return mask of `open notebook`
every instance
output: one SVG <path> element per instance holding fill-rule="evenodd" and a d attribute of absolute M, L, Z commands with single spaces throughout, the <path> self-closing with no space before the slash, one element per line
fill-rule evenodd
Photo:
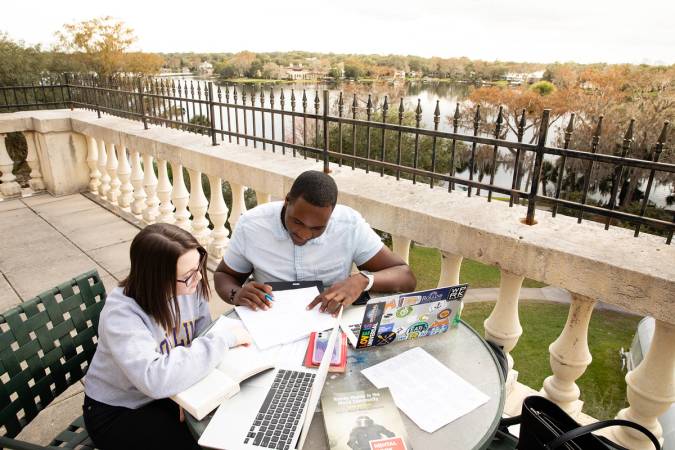
<path fill-rule="evenodd" d="M 269 356 L 264 355 L 252 345 L 247 347 L 240 346 L 227 351 L 223 359 L 217 367 L 204 378 L 189 388 L 170 398 L 177 403 L 199 421 L 226 400 L 239 392 L 239 383 L 248 378 L 263 371 L 274 367 L 274 362 Z M 205 334 L 211 333 L 221 328 L 228 328 L 240 322 L 221 316 Z"/>

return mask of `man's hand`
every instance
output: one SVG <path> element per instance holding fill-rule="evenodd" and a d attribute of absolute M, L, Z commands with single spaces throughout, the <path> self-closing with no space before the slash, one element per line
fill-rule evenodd
<path fill-rule="evenodd" d="M 320 311 L 335 315 L 336 317 L 341 305 L 345 306 L 350 305 L 357 300 L 368 284 L 368 280 L 360 274 L 354 274 L 346 279 L 334 284 L 314 299 L 306 308 L 310 310 L 321 303 Z"/>
<path fill-rule="evenodd" d="M 251 282 L 244 285 L 235 295 L 233 301 L 234 305 L 239 306 L 247 306 L 255 311 L 259 309 L 266 310 L 270 308 L 272 304 L 266 297 L 266 295 L 272 296 L 272 287 L 263 283 Z"/>

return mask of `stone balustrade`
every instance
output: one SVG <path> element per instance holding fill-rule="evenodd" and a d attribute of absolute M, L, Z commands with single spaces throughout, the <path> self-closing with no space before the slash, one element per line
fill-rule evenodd
<path fill-rule="evenodd" d="M 340 188 L 339 202 L 358 209 L 373 227 L 391 233 L 394 251 L 407 261 L 411 241 L 438 248 L 443 256 L 439 285 L 457 283 L 463 257 L 499 267 L 501 274 L 499 298 L 485 325 L 486 337 L 502 345 L 508 354 L 507 414 L 518 414 L 523 396 L 534 391 L 518 383 L 518 363 L 510 356 L 522 332 L 518 316 L 519 293 L 525 276 L 572 292 L 568 319 L 558 339 L 549 346 L 551 372 L 539 393 L 553 400 L 571 414 L 581 419 L 582 403 L 576 382 L 593 360 L 587 345 L 588 324 L 597 300 L 657 318 L 655 337 L 643 363 L 626 376 L 628 407 L 618 414 L 640 423 L 662 436 L 656 419 L 675 399 L 675 312 L 672 301 L 675 290 L 675 246 L 667 246 L 662 239 L 644 233 L 635 239 L 630 231 L 614 227 L 606 232 L 601 224 L 559 216 L 554 219 L 541 211 L 536 226 L 523 225 L 524 208 L 500 202 L 487 203 L 484 199 L 385 177 L 331 164 L 332 175 Z M 228 143 L 213 147 L 208 138 L 162 127 L 145 130 L 140 123 L 109 116 L 98 119 L 92 112 L 59 110 L 0 114 L 0 137 L 11 131 L 22 131 L 30 143 L 31 189 L 45 188 L 56 195 L 84 191 L 131 214 L 144 223 L 170 222 L 190 231 L 218 259 L 228 244 L 228 222 L 232 230 L 245 209 L 244 187 L 254 189 L 259 203 L 283 197 L 298 174 L 309 169 L 322 170 L 321 163 Z M 20 195 L 6 150 L 0 138 L 0 190 L 4 199 Z M 624 446 L 635 449 L 650 448 L 648 441 L 620 429 L 611 436 Z M 222 184 L 228 182 L 233 197 L 229 211 L 223 197 Z"/>

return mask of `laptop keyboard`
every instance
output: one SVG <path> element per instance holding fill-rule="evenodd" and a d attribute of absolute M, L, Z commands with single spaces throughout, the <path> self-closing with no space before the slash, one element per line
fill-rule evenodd
<path fill-rule="evenodd" d="M 289 370 L 279 370 L 270 389 L 247 434 L 244 443 L 266 448 L 285 450 L 289 449 L 315 377 L 313 373 Z"/>

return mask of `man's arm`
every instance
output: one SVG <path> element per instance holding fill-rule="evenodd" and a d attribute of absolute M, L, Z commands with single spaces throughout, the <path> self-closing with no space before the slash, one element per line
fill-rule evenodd
<path fill-rule="evenodd" d="M 237 306 L 247 306 L 254 310 L 261 309 L 265 310 L 271 307 L 271 302 L 264 297 L 267 295 L 272 295 L 272 287 L 263 283 L 253 282 L 245 283 L 251 273 L 240 273 L 233 270 L 222 260 L 214 273 L 214 286 L 219 296 L 225 301 Z"/>
<path fill-rule="evenodd" d="M 378 292 L 408 292 L 414 290 L 416 285 L 416 279 L 410 268 L 399 256 L 395 254 L 384 245 L 381 250 L 370 259 L 358 267 L 361 270 L 368 270 L 374 277 L 372 290 Z M 341 281 L 336 283 L 313 300 L 306 308 L 311 309 L 321 303 L 320 311 L 336 315 L 341 305 L 350 305 L 358 298 L 367 286 L 368 280 L 361 273 L 356 273 Z"/>

